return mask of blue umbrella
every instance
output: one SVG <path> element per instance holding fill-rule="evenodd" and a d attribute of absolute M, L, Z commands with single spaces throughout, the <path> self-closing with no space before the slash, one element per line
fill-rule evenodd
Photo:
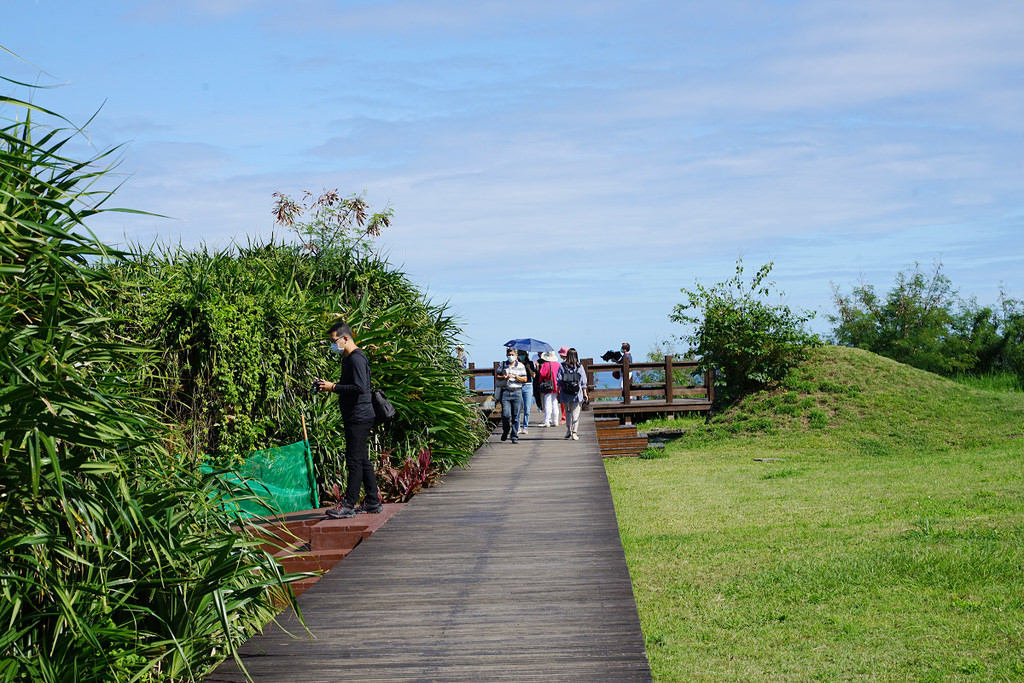
<path fill-rule="evenodd" d="M 535 352 L 539 353 L 547 351 L 553 351 L 553 347 L 542 341 L 530 338 L 525 338 L 521 339 L 514 339 L 510 340 L 503 345 L 506 347 L 525 351 L 529 353 Z"/>

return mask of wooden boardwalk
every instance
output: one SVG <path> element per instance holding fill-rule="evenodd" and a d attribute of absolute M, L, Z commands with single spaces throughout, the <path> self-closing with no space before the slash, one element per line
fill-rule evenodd
<path fill-rule="evenodd" d="M 273 625 L 243 646 L 243 661 L 255 681 L 559 681 L 651 681 L 651 675 L 592 416 L 584 412 L 578 441 L 563 440 L 564 428 L 533 428 L 515 445 L 493 436 L 475 455 L 468 470 L 452 470 L 437 487 L 423 491 L 298 600 L 313 637 L 292 638 Z M 206 681 L 245 681 L 233 662 L 227 662 Z M 291 633 L 303 634 L 291 612 L 280 619 Z"/>

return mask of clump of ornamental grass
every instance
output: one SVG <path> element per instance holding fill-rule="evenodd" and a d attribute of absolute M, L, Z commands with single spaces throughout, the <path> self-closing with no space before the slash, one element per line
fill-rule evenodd
<path fill-rule="evenodd" d="M 96 188 L 109 168 L 109 152 L 82 163 L 64 155 L 80 131 L 74 128 L 36 127 L 29 112 L 51 117 L 60 125 L 60 117 L 9 97 L 0 97 L 0 105 L 23 116 L 0 128 L 0 624 L 0 679 L 41 681 L 196 680 L 274 615 L 283 602 L 294 605 L 288 583 L 302 576 L 283 576 L 274 560 L 231 529 L 231 495 L 180 466 L 167 450 L 170 434 L 155 403 L 126 377 L 151 361 L 149 349 L 116 336 L 108 309 L 110 279 L 94 264 L 123 258 L 90 235 L 83 222 L 101 210 L 111 193 Z"/>

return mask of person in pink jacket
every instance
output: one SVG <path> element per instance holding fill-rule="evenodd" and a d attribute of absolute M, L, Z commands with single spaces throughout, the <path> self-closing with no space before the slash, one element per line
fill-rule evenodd
<path fill-rule="evenodd" d="M 559 423 L 560 410 L 558 400 L 557 376 L 560 367 L 557 354 L 553 351 L 541 353 L 540 360 L 539 377 L 540 381 L 538 385 L 541 391 L 543 399 L 543 421 L 540 427 L 556 427 Z"/>

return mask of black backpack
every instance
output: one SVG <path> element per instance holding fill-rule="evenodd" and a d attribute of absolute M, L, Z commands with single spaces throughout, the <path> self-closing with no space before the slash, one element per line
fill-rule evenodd
<path fill-rule="evenodd" d="M 562 392 L 569 395 L 575 395 L 579 393 L 581 382 L 578 367 L 565 372 L 561 381 Z"/>

